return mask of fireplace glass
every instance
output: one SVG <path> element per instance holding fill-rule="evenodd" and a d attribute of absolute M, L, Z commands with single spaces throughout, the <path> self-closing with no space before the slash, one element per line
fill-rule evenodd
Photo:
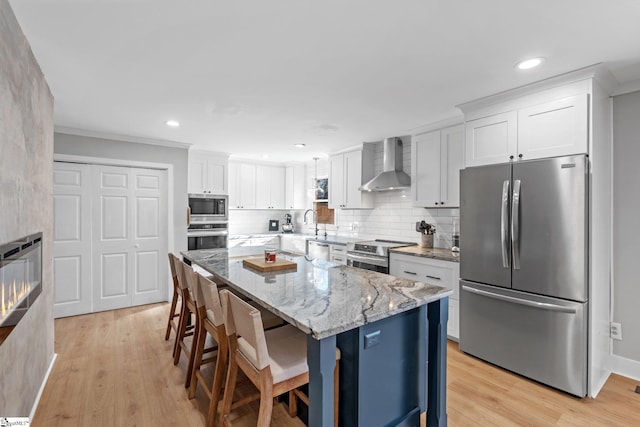
<path fill-rule="evenodd" d="M 33 304 L 42 291 L 42 233 L 38 233 L 0 246 L 0 344 L 4 342 Z"/>

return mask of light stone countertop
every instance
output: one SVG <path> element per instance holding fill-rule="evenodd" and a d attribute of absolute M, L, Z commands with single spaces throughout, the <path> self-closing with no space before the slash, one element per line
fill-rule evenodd
<path fill-rule="evenodd" d="M 346 245 L 349 243 L 358 242 L 365 240 L 366 239 L 360 238 L 351 237 L 332 235 L 325 236 L 319 235 L 320 236 L 311 235 L 307 235 L 307 240 L 311 240 L 324 243 Z"/>
<path fill-rule="evenodd" d="M 450 249 L 440 248 L 423 248 L 418 245 L 410 246 L 390 249 L 390 252 L 421 257 L 441 260 L 455 262 L 459 262 L 460 256 L 460 252 L 454 253 Z"/>
<path fill-rule="evenodd" d="M 316 236 L 312 234 L 293 232 L 295 233 L 273 232 L 266 232 L 264 233 L 255 233 L 247 234 L 229 235 L 228 240 L 244 239 L 261 237 L 294 236 L 325 243 L 346 245 L 347 243 L 362 241 L 363 238 L 348 237 L 344 236 L 330 235 L 326 236 L 320 235 Z"/>
<path fill-rule="evenodd" d="M 318 339 L 338 334 L 412 309 L 451 295 L 451 290 L 440 286 L 396 277 L 385 274 L 349 267 L 326 261 L 303 256 L 291 256 L 282 254 L 278 256 L 297 263 L 297 271 L 288 270 L 269 273 L 262 273 L 243 266 L 242 259 L 253 256 L 263 256 L 264 247 L 244 247 L 240 248 L 185 251 L 181 253 L 184 257 L 214 275 L 215 282 L 228 284 L 306 333 Z"/>

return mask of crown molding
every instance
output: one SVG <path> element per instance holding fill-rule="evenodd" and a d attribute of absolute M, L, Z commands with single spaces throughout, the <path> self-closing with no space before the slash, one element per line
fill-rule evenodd
<path fill-rule="evenodd" d="M 455 126 L 464 124 L 464 116 L 461 114 L 433 122 L 414 128 L 410 129 L 409 133 L 412 135 L 416 135 L 433 131 Z"/>
<path fill-rule="evenodd" d="M 611 95 L 614 96 L 622 95 L 638 91 L 640 91 L 640 79 L 624 83 L 617 86 Z"/>
<path fill-rule="evenodd" d="M 590 79 L 598 79 L 607 76 L 602 80 L 609 80 L 608 71 L 604 65 L 600 63 L 594 65 L 555 76 L 528 84 L 464 103 L 456 105 L 466 116 L 469 111 L 477 110 L 483 107 L 491 106 L 515 99 L 534 94 L 538 92 Z M 606 86 L 611 86 L 607 83 Z"/>
<path fill-rule="evenodd" d="M 116 134 L 111 133 L 60 126 L 54 126 L 54 132 L 56 133 L 73 135 L 117 141 L 124 142 L 136 143 L 174 148 L 188 149 L 193 144 L 174 141 L 150 138 L 136 136 Z"/>

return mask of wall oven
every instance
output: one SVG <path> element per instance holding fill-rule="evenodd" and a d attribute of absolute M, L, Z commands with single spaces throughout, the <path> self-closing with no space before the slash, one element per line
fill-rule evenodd
<path fill-rule="evenodd" d="M 188 241 L 188 250 L 208 249 L 223 248 L 227 248 L 228 228 L 228 224 L 220 222 L 221 223 L 215 223 L 191 224 L 188 229 L 187 233 Z"/>
<path fill-rule="evenodd" d="M 200 194 L 189 193 L 188 197 L 189 201 L 187 238 L 188 236 L 188 250 L 226 248 L 228 235 L 228 196 L 224 195 Z"/>

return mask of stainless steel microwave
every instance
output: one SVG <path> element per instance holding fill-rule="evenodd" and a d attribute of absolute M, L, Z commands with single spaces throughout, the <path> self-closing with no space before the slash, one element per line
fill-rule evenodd
<path fill-rule="evenodd" d="M 201 194 L 193 193 L 188 194 L 189 212 L 189 223 L 194 224 L 228 222 L 228 196 L 224 195 Z"/>

